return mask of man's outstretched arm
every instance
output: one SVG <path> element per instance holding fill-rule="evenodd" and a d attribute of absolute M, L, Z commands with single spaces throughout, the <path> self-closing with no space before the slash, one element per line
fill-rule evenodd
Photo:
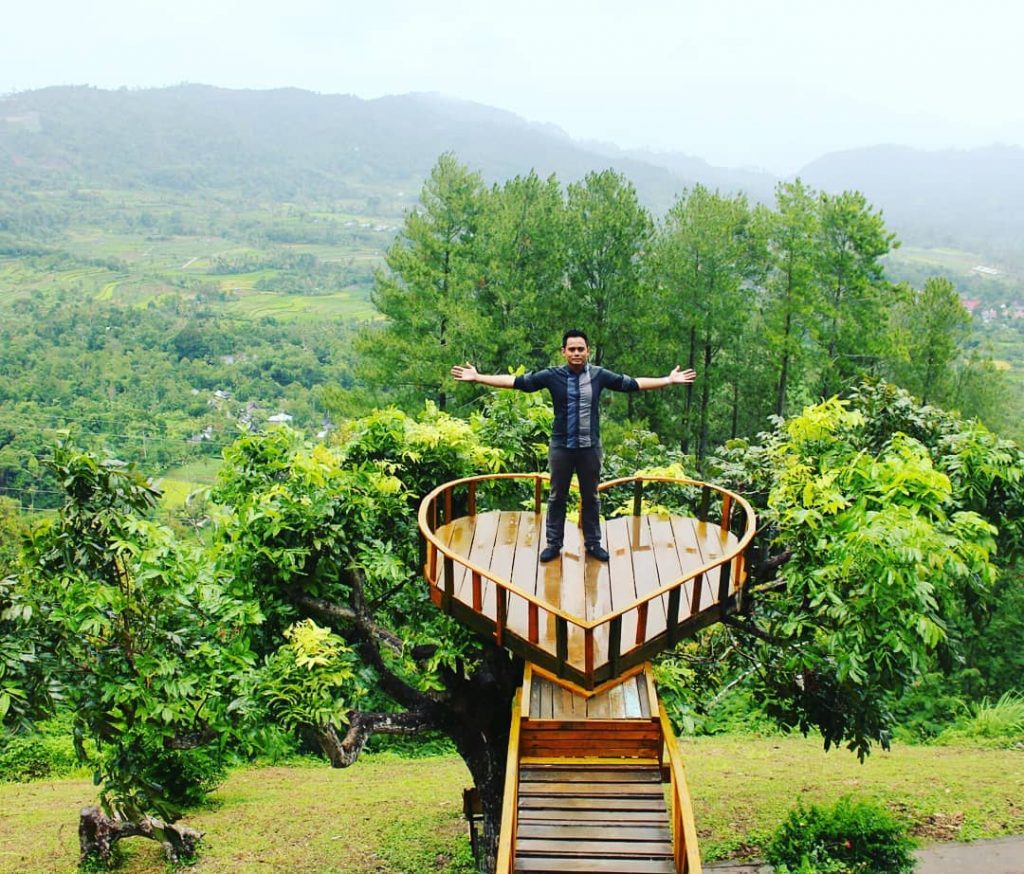
<path fill-rule="evenodd" d="M 456 365 L 451 368 L 451 375 L 458 381 L 474 382 L 498 388 L 514 388 L 515 375 L 509 374 L 479 374 L 471 363 L 463 365 Z"/>
<path fill-rule="evenodd" d="M 639 389 L 643 391 L 663 388 L 675 384 L 679 384 L 692 383 L 696 377 L 696 372 L 691 369 L 684 371 L 677 365 L 672 372 L 667 376 L 663 377 L 637 377 L 636 380 Z"/>

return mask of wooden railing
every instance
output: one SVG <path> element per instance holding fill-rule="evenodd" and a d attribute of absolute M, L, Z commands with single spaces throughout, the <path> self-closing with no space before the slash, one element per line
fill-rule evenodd
<path fill-rule="evenodd" d="M 437 604 L 448 613 L 461 607 L 455 600 L 455 563 L 465 567 L 471 578 L 471 610 L 458 613 L 464 621 L 493 635 L 497 645 L 508 645 L 530 660 L 588 690 L 676 643 L 685 634 L 716 621 L 746 580 L 745 553 L 755 533 L 755 515 L 749 503 L 739 495 L 718 486 L 690 479 L 653 476 L 633 476 L 602 483 L 600 491 L 633 485 L 633 515 L 640 515 L 645 486 L 656 483 L 698 490 L 700 497 L 696 517 L 700 522 L 717 524 L 723 535 L 735 529 L 736 546 L 669 583 L 591 621 L 569 613 L 485 569 L 443 543 L 435 533 L 440 526 L 462 516 L 476 516 L 480 485 L 505 480 L 533 481 L 533 512 L 540 514 L 546 474 L 495 474 L 465 478 L 441 485 L 424 498 L 419 509 L 419 526 L 423 541 L 423 572 Z M 666 629 L 647 641 L 649 605 L 667 594 Z M 507 620 L 514 601 L 517 607 L 525 605 L 527 620 L 526 636 L 508 628 Z M 539 648 L 540 621 L 553 618 L 555 634 L 554 654 Z M 708 573 L 721 567 L 717 590 L 712 593 L 713 608 L 699 609 Z M 583 636 L 582 669 L 568 661 L 570 629 Z M 486 578 L 496 586 L 495 617 L 483 616 L 483 582 Z M 622 643 L 623 618 L 635 616 L 636 631 L 633 642 Z M 719 499 L 719 520 L 708 520 L 713 495 Z M 684 585 L 693 581 L 686 613 L 682 602 Z M 605 661 L 598 664 L 597 639 L 605 640 Z"/>
<path fill-rule="evenodd" d="M 520 689 L 514 700 L 511 719 L 509 744 L 506 765 L 505 782 L 496 866 L 496 874 L 512 874 L 515 855 L 515 840 L 518 827 L 519 753 L 522 704 L 524 690 Z"/>
<path fill-rule="evenodd" d="M 670 818 L 673 841 L 673 851 L 676 874 L 701 874 L 702 870 L 693 811 L 682 759 L 670 721 L 663 708 L 659 707 L 659 719 L 669 766 L 671 790 L 671 803 Z"/>

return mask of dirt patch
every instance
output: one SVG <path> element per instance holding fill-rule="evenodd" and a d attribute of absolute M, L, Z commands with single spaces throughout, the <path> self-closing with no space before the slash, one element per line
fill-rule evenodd
<path fill-rule="evenodd" d="M 911 835 L 939 842 L 954 841 L 958 839 L 965 819 L 963 811 L 949 814 L 939 813 L 929 815 L 914 825 L 910 831 Z"/>

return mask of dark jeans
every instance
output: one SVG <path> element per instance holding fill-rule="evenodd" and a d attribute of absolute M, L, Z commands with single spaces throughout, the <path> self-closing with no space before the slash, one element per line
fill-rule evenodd
<path fill-rule="evenodd" d="M 546 527 L 546 541 L 548 546 L 560 548 L 563 542 L 567 498 L 570 484 L 574 473 L 577 477 L 581 494 L 581 511 L 585 546 L 596 546 L 601 544 L 600 515 L 600 504 L 598 496 L 598 488 L 603 454 L 601 448 L 572 449 L 549 447 L 549 466 L 551 480 Z"/>

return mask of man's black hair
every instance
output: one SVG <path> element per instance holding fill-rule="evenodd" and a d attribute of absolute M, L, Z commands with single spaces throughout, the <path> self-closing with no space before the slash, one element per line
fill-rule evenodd
<path fill-rule="evenodd" d="M 572 337 L 581 337 L 589 349 L 589 339 L 584 331 L 577 329 L 569 329 L 564 334 L 562 340 L 562 349 L 566 347 L 568 339 Z"/>

